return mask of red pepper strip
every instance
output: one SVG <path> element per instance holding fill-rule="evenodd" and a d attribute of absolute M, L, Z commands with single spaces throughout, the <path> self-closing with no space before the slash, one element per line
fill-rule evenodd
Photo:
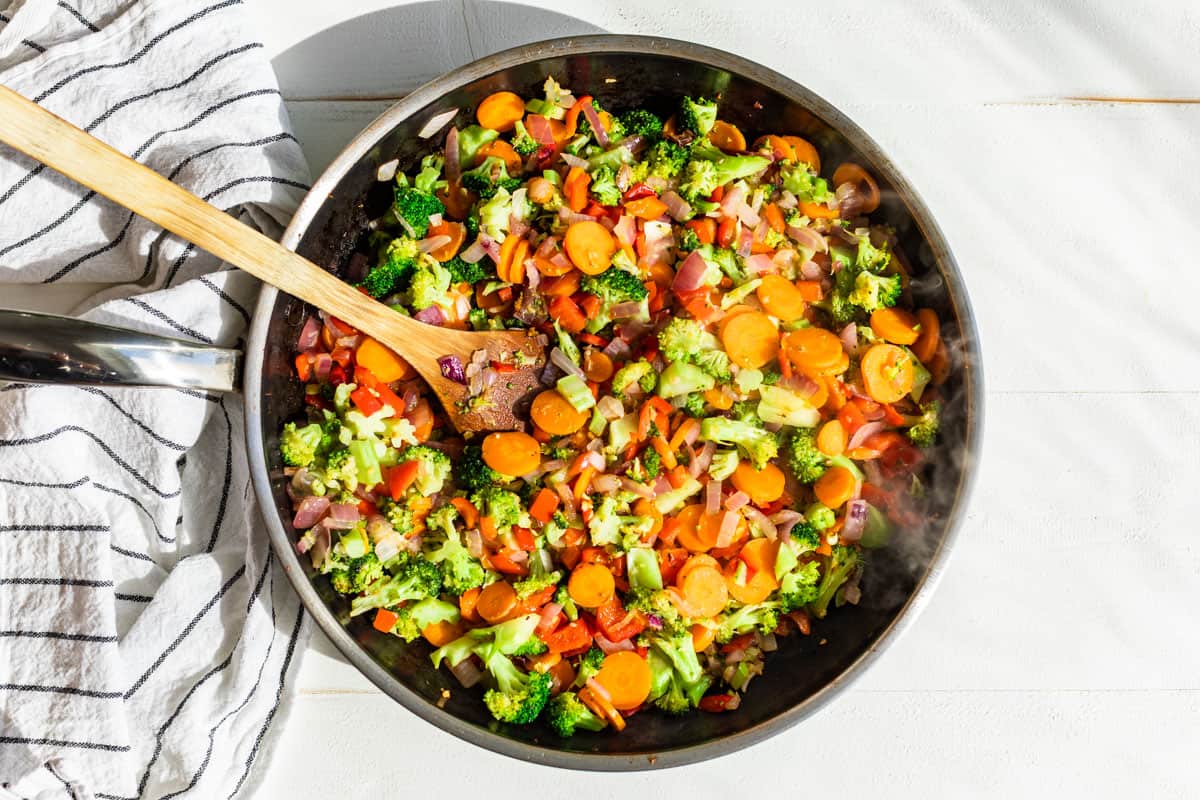
<path fill-rule="evenodd" d="M 729 710 L 729 705 L 733 700 L 733 695 L 729 694 L 717 694 L 703 697 L 698 704 L 699 709 L 707 712 L 716 713 L 723 712 Z"/>
<path fill-rule="evenodd" d="M 393 500 L 399 501 L 414 481 L 419 471 L 419 461 L 413 460 L 396 465 L 388 470 L 387 481 L 389 493 Z"/>
<path fill-rule="evenodd" d="M 381 409 L 383 404 L 367 387 L 360 386 L 350 393 L 350 398 L 358 409 L 366 416 L 370 416 Z"/>
<path fill-rule="evenodd" d="M 652 196 L 656 196 L 656 191 L 642 181 L 633 185 L 626 191 L 622 197 L 624 202 L 628 202 Z"/>

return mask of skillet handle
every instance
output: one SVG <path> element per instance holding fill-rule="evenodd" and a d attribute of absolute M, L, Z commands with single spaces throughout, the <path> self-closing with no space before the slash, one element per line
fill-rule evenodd
<path fill-rule="evenodd" d="M 239 351 L 209 346 L 58 315 L 0 309 L 0 381 L 94 385 L 163 386 L 211 390 L 221 392 L 233 391 L 239 385 L 242 356 Z"/>

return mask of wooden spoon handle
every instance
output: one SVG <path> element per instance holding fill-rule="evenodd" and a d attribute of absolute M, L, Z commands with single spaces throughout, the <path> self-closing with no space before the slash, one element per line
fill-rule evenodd
<path fill-rule="evenodd" d="M 399 327 L 410 326 L 401 352 L 420 371 L 437 370 L 436 358 L 445 353 L 444 344 L 431 343 L 430 328 L 406 317 L 373 300 L 312 263 L 85 132 L 6 87 L 0 85 L 0 140 L 154 223 L 289 294 L 342 318 L 394 347 Z"/>

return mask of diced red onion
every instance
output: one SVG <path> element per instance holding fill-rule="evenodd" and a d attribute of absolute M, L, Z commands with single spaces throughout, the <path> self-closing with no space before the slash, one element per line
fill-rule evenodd
<path fill-rule="evenodd" d="M 482 236 L 478 238 L 458 255 L 464 262 L 472 264 L 476 263 L 486 255 L 486 251 L 481 240 Z"/>
<path fill-rule="evenodd" d="M 572 212 L 569 208 L 564 207 L 559 210 L 559 217 L 567 226 L 580 222 L 595 221 L 594 217 L 588 214 Z"/>
<path fill-rule="evenodd" d="M 575 500 L 570 487 L 564 482 L 556 482 L 551 484 L 551 488 L 557 493 L 565 508 L 571 509 L 575 509 Z"/>
<path fill-rule="evenodd" d="M 563 152 L 560 157 L 569 167 L 575 167 L 586 170 L 590 163 L 585 159 L 572 154 L 571 153 Z"/>
<path fill-rule="evenodd" d="M 405 389 L 403 396 L 405 407 L 403 413 L 411 412 L 416 406 L 420 398 L 419 392 L 414 387 L 410 387 Z"/>
<path fill-rule="evenodd" d="M 336 347 L 349 349 L 352 350 L 356 348 L 362 338 L 357 334 L 355 335 L 339 337 L 335 342 Z"/>
<path fill-rule="evenodd" d="M 443 220 L 443 214 L 439 213 L 435 213 L 429 215 L 428 219 L 431 226 L 437 226 L 442 224 Z"/>
<path fill-rule="evenodd" d="M 305 496 L 297 508 L 292 524 L 294 529 L 309 529 L 329 510 L 331 503 L 330 498 L 323 496 Z"/>
<path fill-rule="evenodd" d="M 716 449 L 716 444 L 712 442 L 707 442 L 697 453 L 688 466 L 688 471 L 691 477 L 695 478 L 709 468 Z"/>
<path fill-rule="evenodd" d="M 644 182 L 645 184 L 659 193 L 666 189 L 669 185 L 667 180 L 657 175 L 651 175 L 646 178 Z"/>
<path fill-rule="evenodd" d="M 466 384 L 466 379 L 463 365 L 460 358 L 456 355 L 450 354 L 436 359 L 443 377 L 461 384 Z"/>
<path fill-rule="evenodd" d="M 529 553 L 527 551 L 519 550 L 515 550 L 508 554 L 508 556 L 514 563 L 523 563 L 527 561 L 529 557 Z"/>
<path fill-rule="evenodd" d="M 667 212 L 671 217 L 677 221 L 683 221 L 691 217 L 692 213 L 692 207 L 682 197 L 672 190 L 664 191 L 660 198 L 667 207 Z"/>
<path fill-rule="evenodd" d="M 318 353 L 314 356 L 313 363 L 313 374 L 318 380 L 323 381 L 329 378 L 332 368 L 333 363 L 331 355 L 327 353 Z"/>
<path fill-rule="evenodd" d="M 880 420 L 876 420 L 864 424 L 857 429 L 850 438 L 847 444 L 847 449 L 852 450 L 862 445 L 865 440 L 871 436 L 881 431 L 886 427 L 884 422 Z"/>
<path fill-rule="evenodd" d="M 329 506 L 329 517 L 331 521 L 358 523 L 359 518 L 359 512 L 357 504 L 339 503 L 334 503 Z"/>
<path fill-rule="evenodd" d="M 628 215 L 622 215 L 614 227 L 613 232 L 616 237 L 621 244 L 632 247 L 635 243 L 636 239 L 637 231 L 636 219 L 632 216 Z"/>
<path fill-rule="evenodd" d="M 595 643 L 606 655 L 611 654 L 616 652 L 631 651 L 635 649 L 631 639 L 626 639 L 619 642 L 614 642 L 608 639 L 601 633 L 597 632 L 594 637 Z"/>
<path fill-rule="evenodd" d="M 761 220 L 759 214 L 749 205 L 744 202 L 736 209 L 736 215 L 744 225 L 752 228 L 759 225 Z"/>
<path fill-rule="evenodd" d="M 628 344 L 621 337 L 614 337 L 602 350 L 601 352 L 613 359 L 619 359 L 625 357 L 631 352 Z"/>
<path fill-rule="evenodd" d="M 795 373 L 787 378 L 783 378 L 777 383 L 781 388 L 785 388 L 795 392 L 807 398 L 813 396 L 819 389 L 817 383 L 811 378 L 805 375 L 798 373 Z"/>
<path fill-rule="evenodd" d="M 778 533 L 781 538 L 787 537 L 798 522 L 803 519 L 803 515 L 792 509 L 783 509 L 770 516 L 771 521 L 776 524 Z"/>
<path fill-rule="evenodd" d="M 802 247 L 814 253 L 823 253 L 828 251 L 828 244 L 825 238 L 818 232 L 811 228 L 792 225 L 787 227 L 788 235 Z"/>
<path fill-rule="evenodd" d="M 310 533 L 313 537 L 313 542 L 309 551 L 311 562 L 315 568 L 320 568 L 324 563 L 331 547 L 332 541 L 331 533 L 324 523 L 320 522 L 311 529 Z"/>
<path fill-rule="evenodd" d="M 824 276 L 824 272 L 817 263 L 811 260 L 805 260 L 800 267 L 801 276 L 807 280 L 818 280 Z"/>
<path fill-rule="evenodd" d="M 614 319 L 624 319 L 635 316 L 642 311 L 642 307 L 639 302 L 635 302 L 627 301 L 628 302 L 617 303 L 610 307 L 609 312 L 610 317 Z"/>
<path fill-rule="evenodd" d="M 615 181 L 618 189 L 623 192 L 628 189 L 632 182 L 632 168 L 627 164 L 623 164 L 618 171 L 616 177 Z"/>
<path fill-rule="evenodd" d="M 606 131 L 603 127 L 597 111 L 591 103 L 585 103 L 582 110 L 590 125 L 597 143 L 602 148 L 607 148 L 610 141 Z"/>
<path fill-rule="evenodd" d="M 745 267 L 747 271 L 752 274 L 764 274 L 773 273 L 777 271 L 775 262 L 770 254 L 760 253 L 751 255 L 745 259 Z"/>
<path fill-rule="evenodd" d="M 380 165 L 377 169 L 376 180 L 379 182 L 389 182 L 394 178 L 399 166 L 399 159 L 393 159 Z"/>
<path fill-rule="evenodd" d="M 298 350 L 303 351 L 307 351 L 313 348 L 318 342 L 322 327 L 320 321 L 315 316 L 309 316 L 306 320 L 299 334 L 296 345 Z"/>
<path fill-rule="evenodd" d="M 425 238 L 417 242 L 417 249 L 423 253 L 428 253 L 443 247 L 452 241 L 452 237 L 447 235 L 442 234 Z"/>
<path fill-rule="evenodd" d="M 385 563 L 396 557 L 400 553 L 401 537 L 396 535 L 379 541 L 375 546 L 375 554 L 380 561 Z"/>
<path fill-rule="evenodd" d="M 660 221 L 648 221 L 643 224 L 644 249 L 643 256 L 651 264 L 668 262 L 671 252 L 675 246 L 674 232 L 671 223 Z"/>
<path fill-rule="evenodd" d="M 469 657 L 464 659 L 457 664 L 450 666 L 450 670 L 464 688 L 470 688 L 477 684 L 483 678 L 484 674 L 475 664 L 472 658 Z"/>
<path fill-rule="evenodd" d="M 594 677 L 590 677 L 586 682 L 586 686 L 606 704 L 611 705 L 612 700 L 611 695 L 606 688 L 601 685 Z M 600 638 L 600 634 L 597 634 L 597 638 Z"/>
<path fill-rule="evenodd" d="M 707 271 L 707 264 L 698 251 L 692 251 L 679 266 L 672 283 L 673 290 L 677 292 L 690 292 L 699 289 L 703 284 L 703 280 Z"/>
<path fill-rule="evenodd" d="M 653 485 L 654 494 L 657 496 L 670 491 L 674 488 L 669 481 L 664 477 L 660 476 Z"/>
<path fill-rule="evenodd" d="M 864 500 L 856 499 L 850 501 L 847 505 L 843 526 L 839 533 L 839 539 L 851 543 L 857 543 L 862 537 L 868 515 L 868 504 Z"/>
<path fill-rule="evenodd" d="M 798 200 L 794 194 L 785 189 L 781 193 L 779 200 L 777 202 L 780 208 L 787 210 L 797 208 Z"/>
<path fill-rule="evenodd" d="M 591 490 L 595 493 L 603 495 L 608 495 L 616 492 L 620 485 L 620 479 L 616 476 L 609 474 L 600 474 L 593 477 L 591 481 Z"/>
<path fill-rule="evenodd" d="M 624 476 L 621 480 L 621 487 L 645 499 L 651 499 L 655 496 L 652 487 L 647 485 L 633 480 Z"/>
<path fill-rule="evenodd" d="M 743 206 L 746 194 L 745 186 L 735 185 L 725 192 L 720 203 L 720 207 L 724 216 L 729 217 L 737 217 L 739 209 Z"/>
<path fill-rule="evenodd" d="M 775 652 L 778 648 L 778 640 L 774 633 L 763 634 L 756 631 L 756 640 L 760 648 L 764 652 Z"/>
<path fill-rule="evenodd" d="M 604 469 L 605 465 L 604 455 L 597 449 L 588 449 L 582 456 L 582 466 L 589 466 L 598 471 Z M 602 441 L 598 439 L 593 439 L 589 444 L 589 448 L 592 443 L 597 443 L 602 447 Z"/>
<path fill-rule="evenodd" d="M 706 514 L 711 516 L 716 514 L 720 510 L 722 495 L 722 480 L 709 480 L 706 489 Z"/>
<path fill-rule="evenodd" d="M 843 348 L 847 354 L 852 356 L 856 354 L 858 347 L 857 324 L 853 322 L 846 325 L 841 331 L 839 335 Z"/>
<path fill-rule="evenodd" d="M 647 143 L 646 137 L 640 135 L 635 135 L 624 138 L 621 142 L 621 146 L 636 155 L 642 150 Z"/>
<path fill-rule="evenodd" d="M 439 131 L 458 114 L 458 108 L 453 108 L 439 113 L 430 118 L 421 129 L 418 133 L 418 138 L 425 139 L 430 138 Z"/>
<path fill-rule="evenodd" d="M 509 223 L 509 231 L 508 235 L 520 238 L 524 236 L 530 229 L 530 225 L 522 219 L 510 214 Z"/>
<path fill-rule="evenodd" d="M 451 127 L 447 134 L 445 142 L 444 165 L 445 177 L 449 184 L 456 185 L 461 177 L 459 142 L 459 134 L 456 127 Z"/>
<path fill-rule="evenodd" d="M 723 654 L 725 663 L 730 665 L 739 663 L 745 659 L 746 651 L 742 648 L 738 648 Z"/>
<path fill-rule="evenodd" d="M 646 614 L 647 626 L 654 630 L 661 630 L 663 626 L 663 622 L 662 618 L 655 614 Z"/>
<path fill-rule="evenodd" d="M 747 505 L 750 500 L 749 496 L 743 491 L 739 490 L 728 497 L 725 501 L 725 508 L 731 511 L 736 511 Z"/>
<path fill-rule="evenodd" d="M 845 602 L 856 606 L 861 600 L 861 590 L 858 585 L 848 584 L 844 587 L 842 596 Z"/>
<path fill-rule="evenodd" d="M 596 407 L 601 416 L 610 421 L 618 418 L 624 415 L 624 407 L 621 401 L 612 395 L 605 395 L 597 401 Z"/>
<path fill-rule="evenodd" d="M 582 380 L 586 380 L 586 376 L 583 370 L 562 351 L 557 347 L 553 347 L 550 352 L 550 362 L 565 373 L 579 377 Z"/>
<path fill-rule="evenodd" d="M 477 559 L 483 555 L 484 551 L 482 536 L 479 530 L 475 529 L 470 529 L 465 532 L 464 537 L 466 547 L 471 556 Z"/>
<path fill-rule="evenodd" d="M 442 325 L 446 319 L 445 314 L 439 306 L 432 305 L 413 314 L 413 319 L 426 324 L 438 326 Z"/>
<path fill-rule="evenodd" d="M 538 626 L 534 629 L 536 633 L 546 633 L 552 630 L 557 626 L 562 609 L 561 605 L 555 602 L 551 602 L 543 606 L 540 614 Z"/>
<path fill-rule="evenodd" d="M 747 505 L 742 510 L 747 517 L 751 524 L 756 525 L 764 534 L 769 539 L 773 540 L 779 537 L 776 525 L 760 511 L 752 505 Z"/>
<path fill-rule="evenodd" d="M 718 548 L 728 547 L 732 543 L 741 517 L 737 512 L 731 511 L 725 511 L 722 517 L 718 535 L 716 539 L 715 546 Z"/>

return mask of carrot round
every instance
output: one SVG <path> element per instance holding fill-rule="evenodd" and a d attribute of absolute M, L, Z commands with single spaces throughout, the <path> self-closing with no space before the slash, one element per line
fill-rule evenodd
<path fill-rule="evenodd" d="M 843 351 L 835 360 L 825 366 L 817 367 L 806 367 L 801 369 L 802 372 L 815 380 L 822 377 L 839 375 L 845 372 L 849 367 L 849 355 Z"/>
<path fill-rule="evenodd" d="M 590 348 L 584 353 L 582 367 L 588 380 L 599 383 L 603 383 L 611 378 L 614 372 L 614 366 L 611 358 L 599 350 Z"/>
<path fill-rule="evenodd" d="M 738 602 L 749 605 L 760 603 L 768 599 L 777 587 L 777 583 L 772 579 L 768 580 L 759 573 L 755 573 L 745 584 L 736 581 L 737 561 L 731 561 L 725 572 L 724 577 L 729 595 Z"/>
<path fill-rule="evenodd" d="M 525 104 L 521 97 L 513 92 L 503 91 L 491 94 L 482 101 L 478 107 L 476 113 L 477 120 L 482 127 L 502 132 L 512 129 L 516 121 L 521 119 L 525 113 Z"/>
<path fill-rule="evenodd" d="M 460 623 L 443 620 L 425 626 L 422 630 L 422 635 L 433 647 L 440 647 L 460 637 L 463 633 L 463 629 Z"/>
<path fill-rule="evenodd" d="M 402 358 L 372 338 L 366 337 L 361 342 L 356 352 L 355 357 L 356 363 L 369 371 L 382 383 L 390 383 L 400 380 L 407 380 L 416 376 L 415 370 Z"/>
<path fill-rule="evenodd" d="M 819 154 L 815 147 L 805 139 L 795 136 L 784 136 L 780 137 L 791 146 L 793 150 L 794 159 L 798 162 L 807 164 L 815 173 L 820 173 L 821 165 Z"/>
<path fill-rule="evenodd" d="M 754 146 L 757 150 L 765 145 L 770 147 L 774 156 L 778 160 L 785 160 L 796 161 L 796 156 L 795 149 L 784 137 L 772 134 L 762 136 L 754 142 Z"/>
<path fill-rule="evenodd" d="M 645 701 L 650 691 L 652 681 L 651 670 L 646 660 L 634 651 L 620 651 L 608 655 L 603 661 L 600 669 L 595 676 L 595 680 L 608 692 L 611 704 L 618 710 L 627 711 L 638 707 Z"/>
<path fill-rule="evenodd" d="M 854 474 L 844 467 L 836 466 L 827 470 L 817 481 L 813 486 L 814 493 L 819 501 L 830 508 L 835 509 L 839 508 L 853 498 L 856 482 Z"/>
<path fill-rule="evenodd" d="M 773 590 L 778 584 L 774 571 L 780 545 L 778 541 L 764 538 L 756 538 L 749 541 L 744 545 L 737 556 L 752 571 L 751 580 L 760 580 L 771 585 Z"/>
<path fill-rule="evenodd" d="M 518 603 L 518 598 L 512 586 L 506 580 L 499 580 L 485 586 L 481 591 L 476 602 L 475 610 L 482 619 L 490 623 L 495 623 L 503 620 L 511 613 Z"/>
<path fill-rule="evenodd" d="M 875 181 L 863 167 L 850 161 L 839 165 L 833 175 L 833 185 L 837 187 L 845 183 L 850 183 L 855 186 L 863 198 L 863 204 L 860 209 L 862 213 L 871 213 L 878 208 L 880 201 L 880 191 Z"/>
<path fill-rule="evenodd" d="M 893 403 L 899 401 L 912 390 L 914 379 L 914 366 L 910 355 L 899 347 L 889 344 L 876 344 L 867 350 L 861 360 L 861 368 L 863 384 L 868 395 L 878 403 Z"/>
<path fill-rule="evenodd" d="M 730 480 L 736 488 L 748 495 L 752 503 L 759 506 L 765 506 L 780 498 L 783 494 L 785 483 L 784 473 L 776 465 L 768 463 L 760 471 L 747 461 L 740 461 Z"/>
<path fill-rule="evenodd" d="M 716 559 L 709 555 L 704 553 L 698 553 L 691 556 L 679 569 L 676 575 L 674 582 L 676 586 L 680 585 L 689 572 L 702 566 L 709 566 L 715 568 L 719 568 L 719 563 Z"/>
<path fill-rule="evenodd" d="M 768 316 L 762 312 L 750 311 L 735 317 L 722 326 L 722 343 L 731 361 L 743 368 L 758 369 L 776 358 L 779 348 L 778 332 Z"/>
<path fill-rule="evenodd" d="M 783 322 L 790 322 L 803 317 L 807 305 L 800 290 L 790 281 L 778 274 L 770 273 L 761 277 L 761 282 L 756 291 L 757 296 L 764 309 L 771 315 L 776 317 Z"/>
<path fill-rule="evenodd" d="M 718 148 L 727 152 L 739 152 L 746 150 L 746 140 L 739 128 L 734 124 L 721 120 L 716 120 L 708 135 L 709 141 Z"/>
<path fill-rule="evenodd" d="M 532 420 L 538 427 L 555 436 L 569 435 L 581 429 L 588 419 L 589 415 L 576 409 L 557 390 L 547 389 L 536 396 L 532 403 L 530 415 Z"/>
<path fill-rule="evenodd" d="M 691 631 L 692 646 L 694 651 L 698 653 L 702 652 L 712 645 L 715 639 L 716 634 L 716 630 L 705 625 L 697 623 L 692 626 Z"/>
<path fill-rule="evenodd" d="M 443 262 L 451 260 L 458 252 L 465 241 L 466 235 L 466 228 L 463 224 L 448 220 L 444 220 L 438 224 L 429 226 L 427 237 L 443 235 L 449 236 L 452 241 L 434 250 L 430 251 L 430 255 L 438 261 Z"/>
<path fill-rule="evenodd" d="M 612 573 L 603 565 L 593 562 L 581 564 L 574 569 L 568 581 L 568 592 L 572 600 L 580 606 L 587 608 L 598 608 L 611 600 L 615 592 L 615 583 Z"/>
<path fill-rule="evenodd" d="M 709 566 L 701 566 L 690 571 L 680 584 L 680 590 L 686 602 L 702 617 L 713 617 L 720 613 L 728 601 L 729 593 L 723 576 L 717 568 Z"/>
<path fill-rule="evenodd" d="M 841 342 L 835 334 L 822 328 L 802 328 L 788 333 L 783 337 L 782 345 L 790 360 L 799 369 L 822 369 L 837 363 L 844 353 Z"/>
<path fill-rule="evenodd" d="M 533 437 L 521 432 L 496 432 L 485 437 L 482 443 L 482 457 L 486 464 L 494 470 L 505 475 L 518 476 L 528 474 L 537 468 L 541 460 L 540 444 Z"/>
<path fill-rule="evenodd" d="M 935 311 L 926 308 L 916 311 L 916 318 L 920 328 L 917 340 L 913 343 L 912 350 L 917 359 L 924 364 L 932 360 L 937 351 L 941 339 L 940 334 L 940 323 Z"/>
<path fill-rule="evenodd" d="M 572 224 L 567 230 L 564 239 L 564 248 L 569 258 L 579 270 L 588 275 L 599 275 L 611 266 L 613 256 L 617 249 L 617 241 L 604 226 L 594 221 L 581 221 Z"/>
<path fill-rule="evenodd" d="M 652 527 L 646 534 L 646 536 L 651 536 L 660 532 L 663 529 L 664 519 L 662 514 L 651 500 L 644 498 L 639 498 L 634 504 L 632 510 L 635 515 L 639 516 L 650 517 L 653 521 Z"/>
<path fill-rule="evenodd" d="M 587 189 L 591 182 L 591 176 L 583 169 L 579 167 L 571 167 L 563 183 L 563 191 L 567 204 L 571 211 L 582 212 L 587 204 Z"/>
<path fill-rule="evenodd" d="M 836 418 L 828 421 L 821 426 L 816 438 L 817 448 L 824 454 L 831 457 L 839 456 L 844 452 L 848 441 L 848 437 L 844 425 Z"/>
<path fill-rule="evenodd" d="M 521 174 L 523 167 L 523 162 L 520 156 L 508 142 L 498 139 L 488 143 L 480 148 L 475 157 L 475 164 L 481 164 L 488 157 L 497 157 L 503 161 L 509 177 L 516 177 Z"/>
<path fill-rule="evenodd" d="M 902 309 L 892 308 L 880 308 L 871 313 L 870 320 L 870 325 L 873 332 L 879 337 L 891 343 L 899 345 L 913 345 L 919 337 L 919 322 L 916 316 L 909 312 Z"/>
<path fill-rule="evenodd" d="M 677 539 L 680 545 L 695 553 L 702 553 L 714 547 L 719 533 L 719 524 L 713 524 L 705 513 L 705 507 L 700 504 L 691 504 L 680 510 L 675 516 Z"/>

